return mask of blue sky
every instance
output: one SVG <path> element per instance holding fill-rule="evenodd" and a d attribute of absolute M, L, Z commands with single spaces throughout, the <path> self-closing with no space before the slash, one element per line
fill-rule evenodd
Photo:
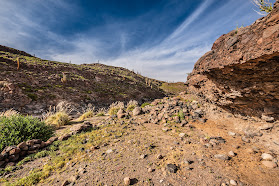
<path fill-rule="evenodd" d="M 0 0 L 0 44 L 16 48 L 45 59 L 74 63 L 78 64 L 99 62 L 109 65 L 124 67 L 149 77 L 167 81 L 185 81 L 188 73 L 192 71 L 194 64 L 205 52 L 209 51 L 214 41 L 220 36 L 242 25 L 246 26 L 251 24 L 260 17 L 253 9 L 256 9 L 249 0 L 41 0 Z M 274 4 L 275 0 L 270 1 Z"/>

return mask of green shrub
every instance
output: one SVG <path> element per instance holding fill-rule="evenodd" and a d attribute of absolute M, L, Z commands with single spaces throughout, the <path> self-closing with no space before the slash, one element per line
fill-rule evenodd
<path fill-rule="evenodd" d="M 178 115 L 180 119 L 180 120 L 184 120 L 185 118 L 185 116 L 182 110 L 180 110 L 178 114 Z"/>
<path fill-rule="evenodd" d="M 20 143 L 21 142 L 32 139 L 37 139 L 46 140 L 53 136 L 54 132 L 54 131 L 53 127 L 47 125 L 43 122 L 42 122 L 38 119 L 31 116 L 11 115 L 13 116 L 8 117 L 4 116 L 0 117 L 0 150 L 2 151 L 4 147 L 12 145 L 16 145 Z"/>

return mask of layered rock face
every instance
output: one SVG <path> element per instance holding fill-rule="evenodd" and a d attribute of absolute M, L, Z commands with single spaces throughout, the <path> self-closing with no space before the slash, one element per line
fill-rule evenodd
<path fill-rule="evenodd" d="M 214 42 L 212 49 L 199 59 L 195 65 L 193 71 L 188 77 L 187 83 L 190 91 L 234 113 L 238 113 L 246 115 L 261 117 L 269 116 L 279 120 L 279 0 L 274 5 L 273 11 L 265 17 L 258 20 L 250 26 L 232 31 L 225 35 L 223 35 Z"/>

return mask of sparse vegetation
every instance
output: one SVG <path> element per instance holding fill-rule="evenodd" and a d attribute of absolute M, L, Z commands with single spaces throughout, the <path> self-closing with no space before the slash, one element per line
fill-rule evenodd
<path fill-rule="evenodd" d="M 87 107 L 87 108 L 84 112 L 78 119 L 80 121 L 82 121 L 86 119 L 94 116 L 95 112 L 93 111 L 95 111 L 95 107 L 93 107 L 90 103 Z"/>
<path fill-rule="evenodd" d="M 112 116 L 112 115 L 116 115 L 119 110 L 120 109 L 124 109 L 125 107 L 123 102 L 114 102 L 116 103 L 112 103 L 109 108 L 108 114 Z"/>
<path fill-rule="evenodd" d="M 259 10 L 260 11 L 254 10 L 260 15 L 266 15 L 266 13 L 270 13 L 272 11 L 273 7 L 272 3 L 269 2 L 269 0 L 251 0 L 255 7 L 256 6 Z"/>
<path fill-rule="evenodd" d="M 48 125 L 55 126 L 53 127 L 58 128 L 65 125 L 70 121 L 70 117 L 69 116 L 65 111 L 61 111 L 57 112 L 51 115 L 49 115 L 45 121 Z"/>
<path fill-rule="evenodd" d="M 105 108 L 100 108 L 97 113 L 96 116 L 105 116 L 106 112 L 107 112 Z"/>
<path fill-rule="evenodd" d="M 135 110 L 133 109 L 138 106 L 138 102 L 134 100 L 130 100 L 127 105 L 127 109 L 126 110 L 127 112 Z"/>
<path fill-rule="evenodd" d="M 151 104 L 152 103 L 146 102 L 142 104 L 141 107 L 141 108 L 145 108 L 144 107 Z"/>
<path fill-rule="evenodd" d="M 4 112 L 0 112 L 0 117 L 1 117 L 3 116 L 8 117 L 16 115 L 20 115 L 18 114 L 20 113 L 12 109 L 10 109 Z"/>
<path fill-rule="evenodd" d="M 18 115 L 12 115 L 8 117 L 4 116 L 0 117 L 0 152 L 4 147 L 12 145 L 16 145 L 21 142 L 24 141 L 32 139 L 39 139 L 46 140 L 54 134 L 54 132 L 53 127 L 47 125 L 43 122 L 36 118 L 34 118 L 30 116 L 23 116 L 16 114 Z"/>

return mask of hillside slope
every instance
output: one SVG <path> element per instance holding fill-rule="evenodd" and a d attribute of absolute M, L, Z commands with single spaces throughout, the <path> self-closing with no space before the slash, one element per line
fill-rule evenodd
<path fill-rule="evenodd" d="M 109 104 L 115 101 L 127 101 L 133 99 L 140 101 L 145 101 L 164 96 L 164 92 L 159 87 L 163 82 L 147 78 L 128 70 L 124 68 L 109 66 L 101 64 L 84 64 L 80 65 L 43 60 L 21 51 L 0 45 L 0 110 L 4 110 L 12 108 L 18 110 L 23 113 L 40 113 L 47 109 L 50 105 L 55 105 L 62 100 L 67 100 L 80 105 L 91 103 L 95 105 L 104 105 Z M 63 72 L 66 76 L 66 82 L 62 84 Z M 18 67 L 17 58 L 19 58 L 19 69 Z"/>

